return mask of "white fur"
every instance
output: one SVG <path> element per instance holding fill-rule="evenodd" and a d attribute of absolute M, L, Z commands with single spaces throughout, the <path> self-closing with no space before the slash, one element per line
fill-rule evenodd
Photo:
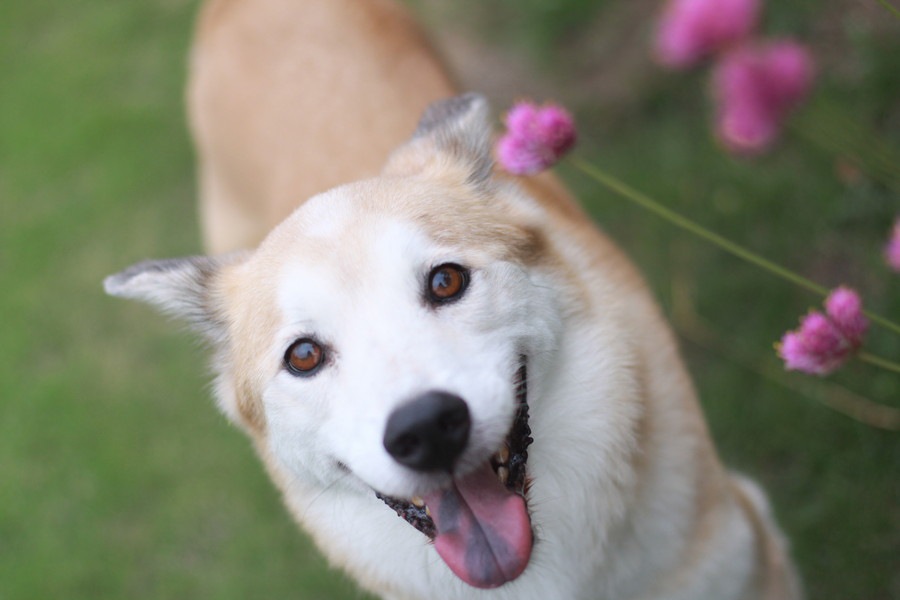
<path fill-rule="evenodd" d="M 471 264 L 465 249 L 440 247 L 408 224 L 391 219 L 373 220 L 366 229 L 334 230 L 336 218 L 321 229 L 315 226 L 307 233 L 312 240 L 338 240 L 328 251 L 330 263 L 286 264 L 279 276 L 278 299 L 283 320 L 273 352 L 273 360 L 295 339 L 313 335 L 331 347 L 334 363 L 312 378 L 301 378 L 282 370 L 265 389 L 263 398 L 270 425 L 272 451 L 286 469 L 295 474 L 305 473 L 311 463 L 325 469 L 315 477 L 326 482 L 335 465 L 312 458 L 323 454 L 346 465 L 372 489 L 404 499 L 427 491 L 445 481 L 445 476 L 423 477 L 396 463 L 383 448 L 382 439 L 387 418 L 395 408 L 424 392 L 441 389 L 466 399 L 474 425 L 467 452 L 459 459 L 461 471 L 483 462 L 505 439 L 515 407 L 514 376 L 518 368 L 519 356 L 555 347 L 555 312 L 538 303 L 553 303 L 548 290 L 537 287 L 517 265 L 496 262 L 473 270 L 471 285 L 463 302 L 436 309 L 423 302 L 424 279 L 432 267 L 449 262 Z M 343 289 L 347 282 L 354 282 L 356 290 Z M 339 240 L 355 239 L 349 247 Z"/>

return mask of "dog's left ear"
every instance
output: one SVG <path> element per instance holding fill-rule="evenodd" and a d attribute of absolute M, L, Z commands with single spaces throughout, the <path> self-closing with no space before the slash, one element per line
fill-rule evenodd
<path fill-rule="evenodd" d="M 433 168 L 449 168 L 459 171 L 467 183 L 479 185 L 489 180 L 493 165 L 491 150 L 492 127 L 488 102 L 481 94 L 469 93 L 433 102 L 425 111 L 411 139 L 391 154 L 384 170 L 385 175 L 412 175 Z"/>
<path fill-rule="evenodd" d="M 197 256 L 177 259 L 144 261 L 136 264 L 121 272 L 104 279 L 104 289 L 109 295 L 144 301 L 155 306 L 167 314 L 185 321 L 212 342 L 222 341 L 227 330 L 219 297 L 217 284 L 222 269 L 243 261 L 247 253 L 235 253 L 220 257 Z"/>

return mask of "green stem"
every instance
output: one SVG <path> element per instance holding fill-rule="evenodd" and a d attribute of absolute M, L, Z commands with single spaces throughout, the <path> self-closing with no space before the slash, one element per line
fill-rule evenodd
<path fill-rule="evenodd" d="M 900 18 L 900 10 L 899 10 L 892 5 L 886 0 L 879 0 L 880 3 L 884 6 L 897 17 Z"/>
<path fill-rule="evenodd" d="M 665 219 L 671 223 L 704 239 L 724 250 L 781 278 L 824 297 L 830 293 L 828 289 L 745 248 L 715 233 L 660 204 L 648 196 L 630 187 L 623 182 L 578 158 L 573 156 L 571 163 L 582 172 L 611 190 Z M 900 325 L 869 311 L 864 311 L 865 315 L 873 322 L 900 335 Z"/>
<path fill-rule="evenodd" d="M 900 326 L 893 322 L 877 314 L 870 311 L 863 311 L 863 312 L 869 320 L 879 325 L 896 333 L 900 333 Z"/>
<path fill-rule="evenodd" d="M 860 352 L 858 356 L 859 359 L 870 364 L 881 367 L 896 373 L 900 373 L 900 364 L 895 363 L 886 359 L 876 356 L 866 352 Z"/>
<path fill-rule="evenodd" d="M 861 130 L 859 125 L 826 105 L 820 104 L 804 114 L 798 115 L 789 126 L 800 135 L 821 148 L 841 156 L 846 156 L 865 173 L 896 191 L 900 191 L 900 160 L 893 148 L 887 146 L 872 133 Z"/>

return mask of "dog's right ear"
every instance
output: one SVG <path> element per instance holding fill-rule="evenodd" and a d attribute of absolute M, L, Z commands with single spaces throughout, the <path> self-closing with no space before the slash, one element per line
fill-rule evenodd
<path fill-rule="evenodd" d="M 481 185 L 489 179 L 493 166 L 491 147 L 492 128 L 488 103 L 483 96 L 473 93 L 461 95 L 436 101 L 426 108 L 411 139 L 392 153 L 384 170 L 385 175 L 411 175 L 425 171 L 431 167 L 449 167 L 458 171 L 468 184 Z"/>
<path fill-rule="evenodd" d="M 222 341 L 227 330 L 219 298 L 217 282 L 222 269 L 243 261 L 247 253 L 236 253 L 220 257 L 208 257 L 198 256 L 176 259 L 146 261 L 138 263 L 104 280 L 104 289 L 109 295 L 143 301 L 155 306 L 165 313 L 185 321 L 212 341 Z"/>

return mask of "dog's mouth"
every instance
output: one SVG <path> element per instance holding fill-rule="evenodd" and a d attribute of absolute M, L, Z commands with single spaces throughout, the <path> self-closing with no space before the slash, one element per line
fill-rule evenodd
<path fill-rule="evenodd" d="M 525 500 L 527 485 L 526 471 L 527 449 L 533 440 L 528 422 L 527 373 L 524 363 L 516 373 L 516 414 L 505 442 L 484 464 L 464 477 L 454 479 L 449 487 L 406 500 L 375 494 L 402 518 L 434 541 L 437 552 L 456 575 L 471 585 L 481 588 L 495 588 L 518 577 L 528 564 L 533 543 L 530 519 Z"/>

